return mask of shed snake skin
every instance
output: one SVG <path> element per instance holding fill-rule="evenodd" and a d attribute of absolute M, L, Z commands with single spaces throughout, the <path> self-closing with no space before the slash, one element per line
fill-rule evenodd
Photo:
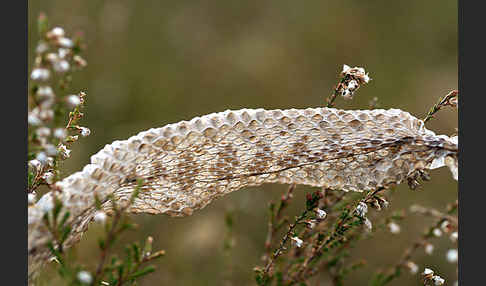
<path fill-rule="evenodd" d="M 126 140 L 113 142 L 91 157 L 91 163 L 56 184 L 56 195 L 71 213 L 72 233 L 66 243 L 66 247 L 78 241 L 87 228 L 95 213 L 94 194 L 102 198 L 112 193 L 118 202 L 127 201 L 137 184 L 137 179 L 143 179 L 141 192 L 129 211 L 136 213 L 166 214 L 170 216 L 187 216 L 204 207 L 217 198 L 247 186 L 256 186 L 266 183 L 299 184 L 348 191 L 364 191 L 401 183 L 415 171 L 448 166 L 457 181 L 458 138 L 438 135 L 424 127 L 424 123 L 407 112 L 396 109 L 344 110 L 329 108 L 308 108 L 280 110 L 248 109 L 215 113 L 154 129 L 144 131 Z M 46 244 L 51 236 L 41 220 L 47 205 L 52 204 L 53 192 L 49 192 L 28 209 L 29 278 L 50 258 Z M 104 203 L 103 208 L 108 211 L 111 204 Z"/>

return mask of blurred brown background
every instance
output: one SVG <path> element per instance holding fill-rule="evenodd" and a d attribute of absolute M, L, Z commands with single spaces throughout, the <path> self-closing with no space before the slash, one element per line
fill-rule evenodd
<path fill-rule="evenodd" d="M 376 96 L 382 108 L 401 108 L 421 118 L 438 98 L 457 86 L 457 1 L 448 0 L 368 1 L 134 1 L 124 0 L 94 1 L 38 0 L 29 2 L 29 64 L 38 39 L 36 21 L 39 12 L 46 12 L 51 26 L 63 26 L 69 35 L 82 30 L 87 46 L 85 56 L 89 67 L 74 76 L 73 93 L 83 90 L 88 94 L 84 123 L 92 130 L 91 136 L 82 139 L 73 147 L 72 158 L 65 163 L 66 175 L 89 163 L 89 156 L 116 139 L 125 139 L 143 130 L 226 109 L 255 108 L 299 108 L 321 106 L 335 84 L 343 64 L 365 67 L 373 80 L 351 101 L 337 100 L 337 108 L 367 108 L 370 100 Z M 259 265 L 266 233 L 267 206 L 268 200 L 278 198 L 287 186 L 266 185 L 261 187 L 244 189 L 219 200 L 188 218 L 174 219 L 164 216 L 140 215 L 133 217 L 140 226 L 139 231 L 125 235 L 124 242 L 143 239 L 148 235 L 154 236 L 156 249 L 166 249 L 167 255 L 158 262 L 158 271 L 141 280 L 141 285 L 254 285 L 252 267 Z M 417 238 L 432 220 L 411 215 L 403 222 L 401 235 L 379 232 L 374 239 L 360 242 L 354 252 L 354 257 L 365 257 L 369 263 L 350 277 L 345 285 L 366 285 L 374 270 L 396 262 L 404 247 Z M 391 205 L 391 211 L 405 208 L 413 203 L 442 208 L 457 197 L 457 184 L 451 177 L 447 169 L 431 171 L 432 181 L 425 184 L 421 191 L 413 192 L 404 185 L 399 186 Z M 422 271 L 427 265 L 437 270 L 450 286 L 456 279 L 455 265 L 445 261 L 445 253 L 452 245 L 447 237 L 436 239 L 436 248 L 432 256 L 419 251 L 415 261 Z M 77 256 L 88 265 L 97 254 L 97 238 L 102 230 L 94 224 L 77 248 Z M 457 126 L 457 112 L 446 109 L 427 125 L 438 133 L 452 134 Z M 229 258 L 223 255 L 224 215 L 228 210 L 234 212 L 236 245 Z M 313 188 L 300 186 L 290 214 L 296 214 L 302 207 L 304 194 Z M 391 285 L 418 285 L 420 276 L 405 274 Z M 62 285 L 50 269 L 43 277 L 44 285 Z M 319 285 L 328 285 L 323 275 Z"/>

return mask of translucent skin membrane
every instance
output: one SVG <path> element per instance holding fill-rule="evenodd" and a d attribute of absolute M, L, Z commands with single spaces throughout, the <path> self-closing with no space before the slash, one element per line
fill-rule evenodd
<path fill-rule="evenodd" d="M 142 190 L 129 211 L 139 213 L 166 214 L 172 216 L 186 216 L 204 207 L 214 199 L 247 186 L 256 186 L 266 183 L 300 184 L 346 191 L 363 191 L 400 183 L 417 170 L 433 169 L 447 165 L 457 181 L 457 166 L 458 146 L 457 137 L 438 135 L 426 129 L 423 122 L 408 113 L 397 109 L 351 110 L 342 110 L 330 108 L 309 108 L 281 110 L 246 109 L 216 113 L 142 132 L 126 140 L 113 142 L 91 157 L 91 164 L 56 184 L 59 190 L 56 194 L 70 212 L 73 231 L 65 246 L 77 242 L 94 215 L 94 193 L 101 199 L 112 193 L 119 203 L 128 200 L 139 179 L 143 180 Z M 50 255 L 45 246 L 50 237 L 41 220 L 46 205 L 52 204 L 53 192 L 42 197 L 35 205 L 29 207 L 28 218 L 29 276 Z M 104 208 L 109 211 L 110 203 L 105 203 Z"/>

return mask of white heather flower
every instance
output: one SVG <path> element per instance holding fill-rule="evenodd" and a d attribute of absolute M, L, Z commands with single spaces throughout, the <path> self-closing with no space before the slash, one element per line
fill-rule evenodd
<path fill-rule="evenodd" d="M 434 281 L 434 285 L 443 285 L 445 283 L 445 279 L 444 279 L 441 277 L 437 275 L 434 275 L 432 278 L 433 283 Z"/>
<path fill-rule="evenodd" d="M 457 242 L 458 238 L 458 232 L 456 231 L 457 232 L 453 232 L 450 236 L 451 241 L 453 242 Z"/>
<path fill-rule="evenodd" d="M 70 66 L 69 62 L 65 60 L 61 60 L 53 63 L 53 69 L 57 72 L 61 73 L 65 72 L 69 70 Z"/>
<path fill-rule="evenodd" d="M 28 115 L 28 124 L 33 126 L 37 126 L 41 124 L 41 121 L 37 115 L 30 113 Z"/>
<path fill-rule="evenodd" d="M 69 158 L 70 156 L 71 150 L 67 149 L 67 147 L 63 144 L 61 144 L 58 148 L 59 151 L 63 157 L 64 158 Z"/>
<path fill-rule="evenodd" d="M 389 202 L 386 200 L 384 199 L 380 202 L 382 202 L 382 207 L 384 208 L 388 208 L 389 206 Z"/>
<path fill-rule="evenodd" d="M 348 86 L 347 86 L 349 90 L 353 90 L 357 88 L 359 84 L 358 83 L 356 80 L 351 80 L 348 84 Z"/>
<path fill-rule="evenodd" d="M 67 136 L 67 132 L 65 128 L 56 128 L 54 131 L 53 135 L 57 138 L 62 140 Z"/>
<path fill-rule="evenodd" d="M 59 55 L 55 53 L 48 53 L 45 57 L 47 61 L 48 61 L 52 64 L 59 61 Z"/>
<path fill-rule="evenodd" d="M 30 204 L 34 204 L 36 199 L 36 195 L 33 193 L 29 193 L 28 196 L 28 202 L 29 206 Z"/>
<path fill-rule="evenodd" d="M 360 217 L 364 218 L 366 215 L 368 211 L 368 207 L 364 202 L 360 202 L 356 208 L 357 215 Z"/>
<path fill-rule="evenodd" d="M 47 154 L 47 155 L 52 156 L 56 156 L 58 152 L 57 148 L 53 145 L 52 144 L 48 144 L 45 146 L 45 150 Z"/>
<path fill-rule="evenodd" d="M 390 222 L 388 225 L 388 227 L 390 231 L 392 234 L 396 234 L 400 233 L 401 229 L 399 225 L 394 222 Z"/>
<path fill-rule="evenodd" d="M 429 255 L 431 255 L 433 252 L 434 248 L 433 244 L 427 243 L 425 246 L 425 253 Z"/>
<path fill-rule="evenodd" d="M 78 106 L 81 102 L 81 101 L 78 95 L 69 95 L 66 100 L 67 100 L 67 104 L 72 108 Z"/>
<path fill-rule="evenodd" d="M 48 121 L 52 120 L 54 116 L 54 111 L 51 109 L 44 109 L 40 111 L 39 116 L 41 120 Z"/>
<path fill-rule="evenodd" d="M 371 79 L 368 74 L 369 73 L 365 74 L 362 78 L 362 80 L 366 83 L 368 83 Z"/>
<path fill-rule="evenodd" d="M 31 75 L 31 79 L 34 80 L 44 81 L 48 80 L 50 76 L 50 72 L 48 69 L 44 68 L 36 68 L 32 71 Z"/>
<path fill-rule="evenodd" d="M 99 223 L 103 223 L 102 224 L 106 221 L 107 216 L 106 213 L 102 212 L 103 211 L 98 211 L 94 216 L 94 221 Z"/>
<path fill-rule="evenodd" d="M 52 29 L 49 33 L 51 36 L 56 37 L 63 37 L 65 34 L 64 29 L 60 27 L 56 27 Z"/>
<path fill-rule="evenodd" d="M 345 74 L 351 69 L 350 66 L 349 66 L 345 64 L 343 66 L 342 74 Z"/>
<path fill-rule="evenodd" d="M 80 127 L 80 131 L 82 136 L 85 137 L 90 135 L 90 129 L 85 127 Z"/>
<path fill-rule="evenodd" d="M 64 59 L 70 52 L 70 50 L 65 48 L 59 48 L 58 50 L 58 54 L 59 58 Z"/>
<path fill-rule="evenodd" d="M 39 86 L 36 93 L 40 98 L 50 98 L 54 97 L 54 93 L 51 87 L 49 86 Z"/>
<path fill-rule="evenodd" d="M 54 165 L 54 159 L 52 157 L 48 157 L 47 160 L 47 165 L 51 167 L 55 166 Z"/>
<path fill-rule="evenodd" d="M 458 250 L 456 249 L 451 249 L 447 251 L 446 257 L 448 262 L 454 263 L 458 261 Z"/>
<path fill-rule="evenodd" d="M 91 284 L 91 283 L 93 279 L 90 273 L 86 271 L 80 271 L 79 273 L 78 271 L 77 277 L 80 282 L 84 284 Z"/>
<path fill-rule="evenodd" d="M 320 219 L 325 219 L 327 215 L 327 213 L 323 210 L 318 208 L 316 212 L 317 212 L 317 217 Z"/>
<path fill-rule="evenodd" d="M 442 230 L 447 232 L 450 225 L 450 222 L 447 220 L 446 220 L 442 222 L 441 226 L 440 226 Z"/>
<path fill-rule="evenodd" d="M 77 66 L 81 67 L 85 67 L 87 64 L 86 60 L 84 60 L 81 56 L 77 55 L 76 54 L 73 58 L 73 60 Z"/>
<path fill-rule="evenodd" d="M 74 45 L 72 40 L 68 38 L 64 37 L 57 39 L 57 43 L 60 47 L 61 46 L 65 48 L 72 48 L 73 46 Z"/>
<path fill-rule="evenodd" d="M 406 265 L 409 269 L 411 274 L 415 274 L 417 273 L 419 268 L 417 264 L 411 261 L 408 261 L 406 264 Z"/>
<path fill-rule="evenodd" d="M 364 225 L 365 225 L 367 230 L 370 231 L 372 230 L 372 225 L 371 221 L 367 218 L 365 218 L 365 220 Z"/>
<path fill-rule="evenodd" d="M 36 170 L 37 171 L 41 168 L 41 164 L 42 165 L 40 161 L 36 159 L 35 159 L 28 161 L 29 166 L 30 166 Z"/>
<path fill-rule="evenodd" d="M 312 220 L 307 222 L 307 227 L 311 229 L 313 229 L 316 225 L 316 223 Z"/>
<path fill-rule="evenodd" d="M 425 268 L 423 274 L 426 275 L 434 274 L 434 271 L 429 268 Z"/>
<path fill-rule="evenodd" d="M 48 50 L 48 46 L 47 43 L 46 43 L 42 41 L 41 43 L 40 41 L 36 48 L 36 53 L 40 54 L 46 52 Z"/>
<path fill-rule="evenodd" d="M 291 239 L 295 242 L 295 244 L 298 248 L 302 247 L 303 243 L 303 242 L 300 238 L 296 237 L 292 237 Z"/>
<path fill-rule="evenodd" d="M 36 130 L 36 135 L 39 137 L 46 137 L 50 136 L 51 132 L 50 128 L 46 127 L 41 127 Z"/>
<path fill-rule="evenodd" d="M 442 235 L 442 231 L 440 229 L 436 228 L 433 230 L 433 235 L 437 237 L 440 237 Z"/>
<path fill-rule="evenodd" d="M 342 97 L 346 99 L 351 99 L 352 97 L 352 93 L 349 89 L 345 89 L 343 92 Z"/>
<path fill-rule="evenodd" d="M 54 173 L 50 172 L 45 172 L 47 173 L 44 173 L 42 177 L 46 182 L 46 183 L 50 185 L 51 184 L 53 183 L 54 179 Z"/>
<path fill-rule="evenodd" d="M 40 162 L 42 163 L 40 164 L 45 164 L 47 163 L 47 159 L 48 157 L 45 152 L 39 152 L 36 157 L 36 159 Z"/>

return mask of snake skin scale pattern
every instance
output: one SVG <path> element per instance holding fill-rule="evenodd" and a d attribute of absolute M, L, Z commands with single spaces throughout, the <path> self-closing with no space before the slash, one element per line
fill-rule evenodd
<path fill-rule="evenodd" d="M 458 146 L 457 137 L 438 135 L 424 127 L 423 121 L 399 109 L 343 110 L 328 108 L 308 108 L 281 110 L 247 109 L 215 113 L 145 131 L 126 140 L 113 142 L 91 157 L 91 162 L 80 171 L 57 183 L 56 195 L 70 212 L 73 231 L 65 246 L 69 246 L 80 239 L 94 215 L 94 194 L 101 198 L 111 193 L 119 203 L 128 200 L 139 179 L 143 180 L 140 194 L 128 211 L 137 213 L 166 214 L 172 216 L 187 216 L 209 204 L 212 200 L 247 186 L 256 186 L 266 183 L 299 184 L 348 191 L 364 191 L 401 183 L 415 171 L 448 166 L 457 181 L 457 169 Z M 28 209 L 29 277 L 50 257 L 45 245 L 50 238 L 49 233 L 41 221 L 47 205 L 52 204 L 54 192 L 49 192 Z M 108 212 L 111 204 L 105 202 L 104 207 Z"/>

